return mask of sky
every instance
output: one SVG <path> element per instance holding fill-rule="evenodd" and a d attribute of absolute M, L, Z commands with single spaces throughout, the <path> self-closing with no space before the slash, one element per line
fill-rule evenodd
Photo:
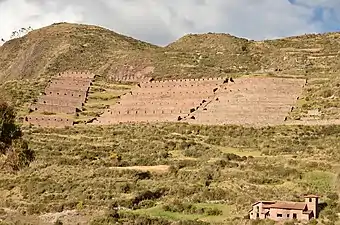
<path fill-rule="evenodd" d="M 13 32 L 23 27 L 31 27 L 35 29 L 58 22 L 84 23 L 98 25 L 129 36 L 155 44 L 164 46 L 189 33 L 205 33 L 209 32 L 226 33 L 254 40 L 270 39 L 309 33 L 316 33 L 340 30 L 340 0 L 40 0 L 0 0 L 0 38 L 7 40 Z"/>

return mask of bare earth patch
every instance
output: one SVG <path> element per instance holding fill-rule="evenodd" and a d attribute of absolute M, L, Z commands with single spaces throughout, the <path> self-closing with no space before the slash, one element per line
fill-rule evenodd
<path fill-rule="evenodd" d="M 170 166 L 166 165 L 159 165 L 155 166 L 139 166 L 121 167 L 109 167 L 112 169 L 129 170 L 139 170 L 145 172 L 149 171 L 149 172 L 166 173 L 169 171 Z"/>

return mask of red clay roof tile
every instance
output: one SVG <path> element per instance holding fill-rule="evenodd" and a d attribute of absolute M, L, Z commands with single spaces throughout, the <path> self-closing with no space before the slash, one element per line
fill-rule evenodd
<path fill-rule="evenodd" d="M 266 208 L 274 208 L 283 209 L 300 210 L 304 210 L 306 207 L 306 203 L 300 202 L 276 202 L 276 203 L 266 206 Z"/>

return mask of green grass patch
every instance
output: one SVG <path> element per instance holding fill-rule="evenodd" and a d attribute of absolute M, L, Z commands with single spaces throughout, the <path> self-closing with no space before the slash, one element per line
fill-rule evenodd
<path fill-rule="evenodd" d="M 161 205 L 146 209 L 141 209 L 133 211 L 133 213 L 137 213 L 138 214 L 151 216 L 174 220 L 200 220 L 208 222 L 222 222 L 233 217 L 235 217 L 235 208 L 236 207 L 223 204 L 214 204 L 203 203 L 199 203 L 195 204 L 192 204 L 199 209 L 206 208 L 217 209 L 222 211 L 222 215 L 214 216 L 209 216 L 202 214 L 190 214 L 177 212 L 173 212 L 165 211 L 162 207 Z"/>
<path fill-rule="evenodd" d="M 312 172 L 307 172 L 303 177 L 303 183 L 306 185 L 310 192 L 319 193 L 330 193 L 335 187 L 335 183 L 336 175 L 332 173 L 323 171 L 310 171 Z"/>

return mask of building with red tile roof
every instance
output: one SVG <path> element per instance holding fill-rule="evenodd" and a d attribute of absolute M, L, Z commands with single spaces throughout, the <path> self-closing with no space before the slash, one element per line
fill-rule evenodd
<path fill-rule="evenodd" d="M 253 204 L 251 210 L 249 211 L 250 215 L 250 219 L 264 219 L 268 218 L 277 221 L 286 220 L 290 220 L 294 219 L 302 221 L 303 220 L 310 220 L 314 218 L 317 218 L 318 214 L 318 203 L 319 197 L 315 195 L 304 195 L 305 201 L 303 202 L 277 201 L 259 201 Z"/>

